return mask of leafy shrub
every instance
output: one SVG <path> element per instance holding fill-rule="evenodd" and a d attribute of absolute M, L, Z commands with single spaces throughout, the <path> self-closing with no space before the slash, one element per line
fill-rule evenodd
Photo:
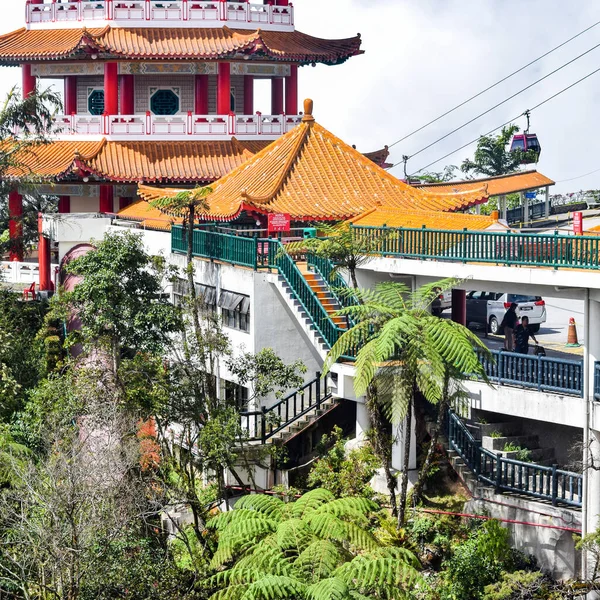
<path fill-rule="evenodd" d="M 554 584 L 549 578 L 539 571 L 524 571 L 520 570 L 513 573 L 502 573 L 500 580 L 493 584 L 486 586 L 484 590 L 484 596 L 485 600 L 518 600 L 522 599 L 537 600 L 559 600 L 563 597 L 559 590 L 553 591 Z"/>
<path fill-rule="evenodd" d="M 522 447 L 511 442 L 510 443 L 506 443 L 503 449 L 504 452 L 516 452 L 516 459 L 523 462 L 531 462 L 531 450 Z"/>

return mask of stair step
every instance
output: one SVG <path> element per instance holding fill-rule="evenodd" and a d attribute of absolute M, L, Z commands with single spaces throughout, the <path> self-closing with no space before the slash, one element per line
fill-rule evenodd
<path fill-rule="evenodd" d="M 484 424 L 478 423 L 470 423 L 467 425 L 471 430 L 471 427 L 480 429 L 481 436 L 488 436 L 497 431 L 503 434 L 503 436 L 517 436 L 522 435 L 522 424 L 518 422 L 499 422 L 497 423 L 488 423 Z"/>

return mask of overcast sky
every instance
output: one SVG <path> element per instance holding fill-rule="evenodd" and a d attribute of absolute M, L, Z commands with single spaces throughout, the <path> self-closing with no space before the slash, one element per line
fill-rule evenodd
<path fill-rule="evenodd" d="M 300 96 L 314 98 L 316 119 L 345 141 L 367 152 L 391 143 L 599 20 L 599 0 L 374 0 L 295 0 L 297 28 L 305 33 L 326 38 L 348 37 L 361 32 L 365 54 L 336 67 L 307 67 L 300 69 Z M 532 130 L 538 134 L 543 148 L 538 170 L 559 182 L 553 191 L 564 192 L 600 187 L 600 72 L 532 113 Z M 600 42 L 600 24 L 586 34 L 476 100 L 392 149 L 391 160 L 398 163 L 404 153 L 409 155 Z M 506 121 L 592 71 L 600 67 L 600 48 L 409 161 L 409 174 Z M 24 0 L 3 1 L 2 31 L 7 32 L 24 25 Z M 18 68 L 0 68 L 0 93 L 4 93 L 21 78 Z M 458 164 L 475 150 L 473 145 L 429 168 L 440 171 L 445 164 Z M 269 111 L 266 95 L 257 93 L 257 110 Z M 402 165 L 391 171 L 401 178 Z"/>

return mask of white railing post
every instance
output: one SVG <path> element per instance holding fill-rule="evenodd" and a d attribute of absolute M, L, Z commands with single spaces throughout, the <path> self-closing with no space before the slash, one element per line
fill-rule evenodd
<path fill-rule="evenodd" d="M 114 16 L 113 9 L 113 0 L 105 0 L 105 19 L 108 20 L 113 20 Z"/>
<path fill-rule="evenodd" d="M 150 0 L 145 0 L 145 19 L 149 21 L 150 19 L 151 21 L 151 7 Z"/>
<path fill-rule="evenodd" d="M 219 6 L 220 10 L 219 18 L 222 22 L 227 20 L 227 0 L 219 0 Z"/>
<path fill-rule="evenodd" d="M 56 21 L 56 0 L 52 0 L 51 9 L 51 21 L 54 22 Z"/>
<path fill-rule="evenodd" d="M 151 135 L 152 131 L 152 119 L 150 111 L 146 111 L 146 135 Z"/>
<path fill-rule="evenodd" d="M 31 7 L 30 0 L 26 0 L 25 5 L 25 17 L 26 24 L 27 26 L 30 22 L 31 16 Z"/>
<path fill-rule="evenodd" d="M 182 17 L 183 21 L 188 21 L 189 17 L 189 9 L 188 0 L 182 0 Z"/>
<path fill-rule="evenodd" d="M 273 24 L 273 6 L 272 2 L 269 2 L 268 7 L 268 20 L 269 24 Z"/>
<path fill-rule="evenodd" d="M 256 112 L 257 120 L 257 134 L 260 135 L 262 134 L 262 113 L 259 111 Z"/>
<path fill-rule="evenodd" d="M 188 111 L 187 114 L 187 133 L 188 135 L 192 135 L 192 126 L 193 128 L 192 121 L 193 123 L 192 115 L 192 111 Z"/>
<path fill-rule="evenodd" d="M 294 7 L 291 2 L 289 5 L 290 23 L 290 25 L 293 26 L 295 25 L 295 20 Z"/>
<path fill-rule="evenodd" d="M 81 21 L 83 19 L 82 10 L 82 0 L 78 0 L 77 7 L 77 21 Z"/>

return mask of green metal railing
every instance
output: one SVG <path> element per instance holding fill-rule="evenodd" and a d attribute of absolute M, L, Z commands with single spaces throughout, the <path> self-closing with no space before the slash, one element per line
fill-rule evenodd
<path fill-rule="evenodd" d="M 353 233 L 360 238 L 366 238 L 379 254 L 386 256 L 433 259 L 448 261 L 490 263 L 501 265 L 515 265 L 558 268 L 591 269 L 600 269 L 600 236 L 580 236 L 553 234 L 542 234 L 499 232 L 449 231 L 423 228 L 417 229 L 357 226 L 352 226 Z"/>

